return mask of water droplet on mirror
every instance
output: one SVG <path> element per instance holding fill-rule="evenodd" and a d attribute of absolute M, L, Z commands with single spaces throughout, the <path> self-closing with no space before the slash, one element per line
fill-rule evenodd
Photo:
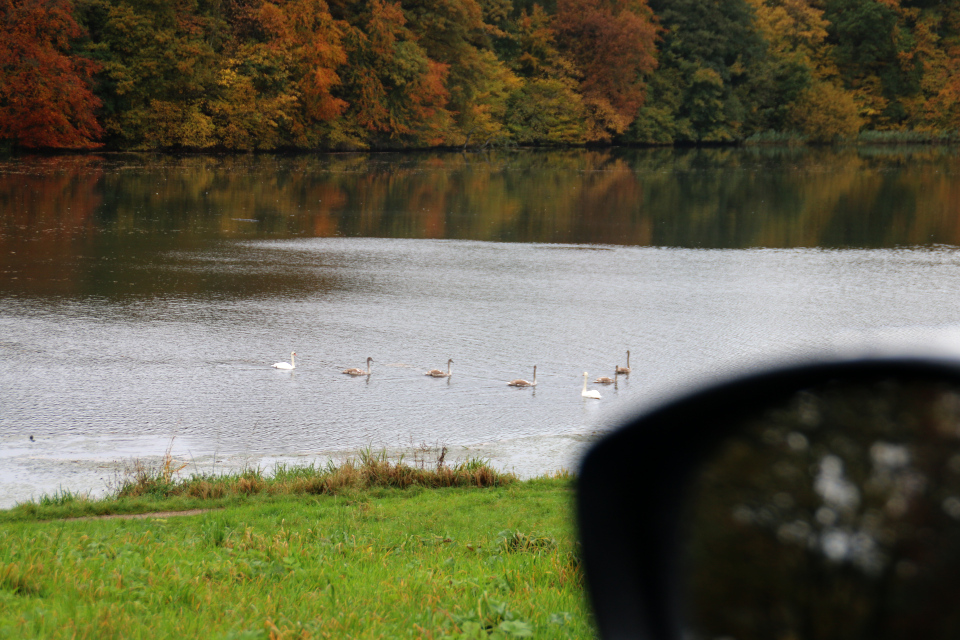
<path fill-rule="evenodd" d="M 836 523 L 838 515 L 834 510 L 828 507 L 821 507 L 816 511 L 815 518 L 819 523 L 825 526 L 831 526 Z"/>
<path fill-rule="evenodd" d="M 919 572 L 917 565 L 909 561 L 903 560 L 896 564 L 895 570 L 898 577 L 905 579 L 916 577 Z"/>
<path fill-rule="evenodd" d="M 835 562 L 841 562 L 846 559 L 850 552 L 850 537 L 848 533 L 838 530 L 832 530 L 823 534 L 821 538 L 821 549 L 826 557 Z"/>
<path fill-rule="evenodd" d="M 944 500 L 942 505 L 945 512 L 952 518 L 960 520 L 960 499 L 954 496 L 951 496 Z"/>
<path fill-rule="evenodd" d="M 905 446 L 901 445 L 896 445 L 884 442 L 876 442 L 870 448 L 870 456 L 875 466 L 883 468 L 894 469 L 908 465 L 910 462 L 910 457 L 909 452 Z"/>
<path fill-rule="evenodd" d="M 794 498 L 791 494 L 784 492 L 780 492 L 775 495 L 773 499 L 775 505 L 783 509 L 788 509 L 794 506 L 795 502 Z"/>
<path fill-rule="evenodd" d="M 787 443 L 790 448 L 795 451 L 802 451 L 808 448 L 808 440 L 803 434 L 796 432 L 791 432 L 787 438 Z"/>

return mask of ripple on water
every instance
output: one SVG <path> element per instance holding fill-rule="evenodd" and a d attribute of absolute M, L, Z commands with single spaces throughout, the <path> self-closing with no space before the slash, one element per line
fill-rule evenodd
<path fill-rule="evenodd" d="M 569 460 L 548 455 L 549 440 L 603 431 L 639 406 L 646 406 L 693 379 L 711 377 L 752 362 L 812 352 L 834 353 L 865 341 L 957 344 L 960 307 L 943 294 L 960 289 L 960 271 L 952 250 L 702 250 L 612 247 L 586 252 L 577 247 L 473 242 L 339 238 L 228 243 L 167 256 L 161 271 L 174 278 L 182 262 L 212 279 L 229 272 L 257 274 L 297 271 L 312 274 L 316 290 L 288 289 L 280 279 L 275 295 L 195 297 L 190 295 L 143 297 L 136 300 L 0 298 L 0 430 L 6 449 L 0 483 L 8 499 L 22 499 L 30 478 L 59 477 L 95 485 L 98 465 L 131 455 L 161 455 L 172 436 L 191 460 L 222 454 L 230 459 L 308 458 L 324 452 L 425 441 L 470 448 L 480 443 L 522 443 L 484 447 L 506 468 L 544 469 L 531 459 Z M 601 387 L 602 401 L 587 403 L 580 396 L 583 372 L 610 376 L 630 348 L 634 372 L 614 388 Z M 18 446 L 30 433 L 52 444 L 41 457 Z M 350 378 L 339 371 L 364 364 L 368 356 L 375 358 L 371 377 Z M 445 363 L 454 358 L 454 376 L 430 380 L 422 372 Z M 289 356 L 291 349 L 298 352 L 295 372 L 276 371 L 268 365 Z M 509 379 L 529 377 L 538 365 L 536 389 L 507 388 Z M 66 473 L 75 460 L 86 471 Z"/>

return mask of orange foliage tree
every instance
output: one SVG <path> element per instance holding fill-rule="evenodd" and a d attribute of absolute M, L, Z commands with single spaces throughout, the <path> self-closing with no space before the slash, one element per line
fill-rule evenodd
<path fill-rule="evenodd" d="M 277 45 L 287 49 L 299 73 L 299 85 L 306 114 L 310 119 L 324 121 L 333 119 L 340 115 L 347 106 L 345 102 L 333 96 L 330 90 L 341 82 L 335 68 L 346 61 L 346 53 L 341 45 L 342 25 L 334 21 L 324 0 L 277 0 L 276 4 L 264 3 L 262 10 L 265 24 L 269 24 Z"/>
<path fill-rule="evenodd" d="M 94 114 L 101 103 L 90 89 L 91 76 L 99 69 L 93 61 L 69 54 L 71 42 L 85 34 L 73 18 L 70 4 L 65 0 L 0 0 L 0 138 L 28 148 L 94 148 L 103 132 Z"/>
<path fill-rule="evenodd" d="M 557 11 L 553 26 L 559 47 L 575 62 L 581 73 L 580 90 L 597 121 L 597 127 L 592 137 L 603 139 L 608 137 L 601 129 L 622 133 L 635 117 L 644 100 L 645 83 L 644 78 L 657 67 L 656 52 L 657 27 L 654 16 L 644 0 L 557 0 Z"/>
<path fill-rule="evenodd" d="M 313 147 L 328 143 L 329 133 L 324 126 L 339 119 L 349 104 L 333 94 L 342 82 L 337 70 L 347 59 L 342 40 L 347 25 L 333 18 L 324 0 L 277 0 L 259 4 L 257 18 L 264 33 L 264 46 L 286 72 L 287 77 L 284 82 L 288 84 L 281 93 L 295 97 L 298 111 L 289 125 L 288 140 L 296 146 Z M 283 109 L 288 112 L 290 104 Z"/>
<path fill-rule="evenodd" d="M 342 82 L 338 69 L 347 61 L 342 40 L 348 25 L 332 16 L 327 3 L 322 0 L 246 0 L 229 4 L 226 16 L 234 31 L 222 57 L 226 63 L 221 70 L 216 95 L 208 102 L 217 127 L 216 133 L 219 144 L 230 149 L 273 149 L 290 146 L 302 148 L 336 146 L 339 136 L 332 134 L 349 103 L 335 95 Z"/>
<path fill-rule="evenodd" d="M 921 90 L 914 112 L 914 125 L 919 129 L 939 131 L 960 131 L 960 7 L 950 5 L 937 12 L 930 11 L 918 19 L 913 33 L 917 43 L 916 51 L 922 57 L 925 71 L 921 84 Z"/>

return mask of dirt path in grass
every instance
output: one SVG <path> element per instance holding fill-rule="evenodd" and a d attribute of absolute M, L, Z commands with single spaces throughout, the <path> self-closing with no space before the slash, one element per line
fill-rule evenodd
<path fill-rule="evenodd" d="M 162 518 L 196 515 L 220 509 L 192 509 L 181 511 L 163 511 L 133 514 L 120 514 L 67 518 L 63 520 L 74 521 L 102 520 L 111 519 L 139 519 Z"/>

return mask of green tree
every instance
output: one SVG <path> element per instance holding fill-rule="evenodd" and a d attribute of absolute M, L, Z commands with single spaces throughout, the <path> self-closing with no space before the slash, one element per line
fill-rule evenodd
<path fill-rule="evenodd" d="M 580 95 L 574 91 L 571 85 L 560 80 L 532 78 L 525 81 L 508 99 L 506 121 L 513 140 L 521 144 L 575 144 L 583 141 L 589 131 L 584 117 L 586 110 Z"/>
<path fill-rule="evenodd" d="M 445 85 L 450 94 L 447 108 L 453 115 L 459 132 L 450 137 L 450 143 L 480 144 L 509 138 L 504 123 L 507 100 L 512 90 L 520 85 L 519 79 L 493 51 L 493 37 L 504 35 L 500 30 L 484 21 L 484 6 L 476 0 L 402 0 L 401 5 L 407 21 L 430 60 L 445 65 L 447 72 Z"/>
<path fill-rule="evenodd" d="M 765 66 L 766 43 L 757 31 L 752 10 L 745 0 L 652 0 L 650 4 L 663 29 L 658 68 L 651 83 L 647 106 L 641 109 L 627 139 L 640 142 L 731 141 L 745 136 L 745 123 L 759 107 L 757 94 L 750 92 L 759 88 L 758 79 L 770 75 Z"/>
<path fill-rule="evenodd" d="M 216 18 L 198 14 L 178 3 L 162 3 L 145 0 L 76 0 L 77 15 L 89 30 L 91 39 L 85 51 L 102 64 L 97 91 L 104 104 L 104 125 L 113 143 L 125 147 L 167 147 L 174 146 L 207 147 L 215 143 L 214 126 L 204 107 L 209 96 L 218 90 L 219 60 L 213 45 L 219 40 L 218 34 L 225 26 Z"/>
<path fill-rule="evenodd" d="M 522 84 L 513 91 L 507 101 L 506 121 L 512 140 L 521 144 L 574 144 L 583 142 L 587 138 L 589 113 L 579 90 L 579 75 L 576 65 L 557 50 L 555 32 L 551 29 L 552 18 L 536 3 L 530 13 L 523 9 L 510 26 L 513 44 L 511 66 L 522 79 Z"/>
<path fill-rule="evenodd" d="M 825 18 L 830 22 L 828 43 L 832 46 L 831 53 L 845 85 L 858 93 L 863 113 L 873 128 L 885 128 L 898 125 L 907 120 L 908 114 L 904 99 L 917 94 L 920 90 L 923 66 L 918 58 L 912 55 L 916 42 L 906 20 L 913 12 L 904 13 L 896 0 L 881 2 L 877 0 L 829 0 L 825 6 Z"/>

